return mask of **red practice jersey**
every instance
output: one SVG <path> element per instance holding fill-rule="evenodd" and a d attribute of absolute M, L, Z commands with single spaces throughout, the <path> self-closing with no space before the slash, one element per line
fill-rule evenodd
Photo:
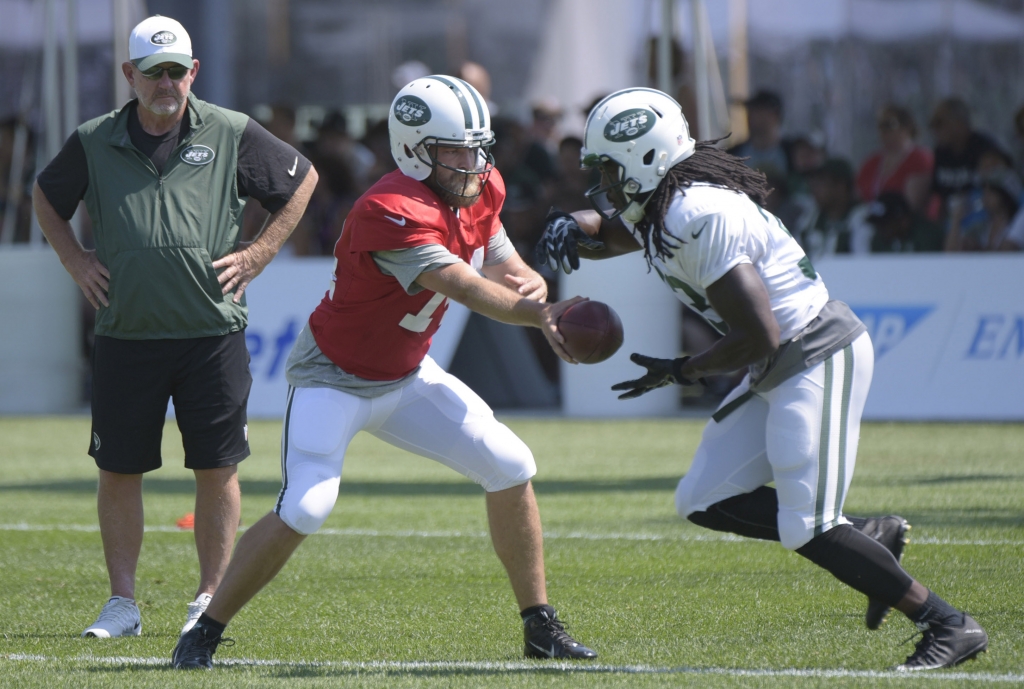
<path fill-rule="evenodd" d="M 345 372 L 370 380 L 396 380 L 411 373 L 421 362 L 448 306 L 445 296 L 425 289 L 410 296 L 395 277 L 383 274 L 369 252 L 405 249 L 430 244 L 438 244 L 479 270 L 491 237 L 501 230 L 499 215 L 505 196 L 505 186 L 496 169 L 490 175 L 479 201 L 471 207 L 461 209 L 458 215 L 424 184 L 396 171 L 386 174 L 355 203 L 334 250 L 336 261 L 332 287 L 310 317 L 310 329 L 321 351 Z"/>

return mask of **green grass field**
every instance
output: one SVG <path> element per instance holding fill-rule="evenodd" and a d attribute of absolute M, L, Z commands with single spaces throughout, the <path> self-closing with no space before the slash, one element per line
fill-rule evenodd
<path fill-rule="evenodd" d="M 904 678 L 885 671 L 912 651 L 913 625 L 896 613 L 878 633 L 863 628 L 864 599 L 778 544 L 733 539 L 689 525 L 674 514 L 672 493 L 698 442 L 702 423 L 690 420 L 598 421 L 511 418 L 506 421 L 534 450 L 540 470 L 535 485 L 545 530 L 549 595 L 576 637 L 600 652 L 598 665 L 522 661 L 521 625 L 505 575 L 489 544 L 481 489 L 446 469 L 360 434 L 349 451 L 338 505 L 322 532 L 308 539 L 279 577 L 234 620 L 228 632 L 237 644 L 219 651 L 211 674 L 172 671 L 167 662 L 198 577 L 192 534 L 176 530 L 174 521 L 192 509 L 194 487 L 173 422 L 166 430 L 163 469 L 145 479 L 146 534 L 136 590 L 143 617 L 142 637 L 102 641 L 77 638 L 109 595 L 95 510 L 95 467 L 87 454 L 89 419 L 0 418 L 0 686 L 221 687 L 251 686 L 484 687 L 533 686 L 655 687 L 1021 686 L 1024 677 L 1024 426 L 866 424 L 846 512 L 853 514 L 900 513 L 914 524 L 904 566 L 955 605 L 968 609 L 990 633 L 990 651 L 978 660 L 950 670 Z M 244 524 L 251 524 L 273 506 L 279 487 L 279 423 L 259 422 L 249 428 L 254 455 L 241 465 Z"/>

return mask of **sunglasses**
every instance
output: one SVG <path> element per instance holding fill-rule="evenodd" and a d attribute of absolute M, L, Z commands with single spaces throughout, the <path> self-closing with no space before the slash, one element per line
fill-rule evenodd
<path fill-rule="evenodd" d="M 147 79 L 155 81 L 161 79 L 164 72 L 166 72 L 172 81 L 177 81 L 181 79 L 190 71 L 187 67 L 180 65 L 175 65 L 170 67 L 165 67 L 157 66 L 145 71 L 140 71 L 142 75 Z"/>

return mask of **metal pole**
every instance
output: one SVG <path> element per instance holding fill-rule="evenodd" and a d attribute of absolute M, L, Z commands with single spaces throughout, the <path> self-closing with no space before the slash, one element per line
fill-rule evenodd
<path fill-rule="evenodd" d="M 121 65 L 129 59 L 128 42 L 128 37 L 132 27 L 129 25 L 131 12 L 130 5 L 130 0 L 113 0 L 112 4 L 113 26 L 112 42 L 113 46 L 113 108 L 120 109 L 131 97 L 131 88 L 123 74 Z"/>
<path fill-rule="evenodd" d="M 79 123 L 78 55 L 78 49 L 77 0 L 66 0 L 67 35 L 64 50 L 63 96 L 64 114 L 64 137 L 69 136 L 75 130 Z M 81 238 L 81 219 L 77 213 L 71 218 L 71 224 L 76 237 Z"/>
<path fill-rule="evenodd" d="M 697 113 L 697 140 L 706 140 L 711 138 L 710 127 L 711 122 L 710 105 L 710 79 L 707 60 L 708 54 L 706 28 L 708 24 L 706 17 L 706 9 L 702 0 L 691 0 L 694 62 L 695 76 L 695 90 Z"/>
<path fill-rule="evenodd" d="M 202 14 L 205 25 L 202 44 L 203 56 L 198 56 L 193 45 L 194 54 L 203 65 L 202 93 L 206 94 L 208 100 L 223 107 L 231 108 L 235 107 L 235 71 L 234 67 L 235 25 L 233 3 L 229 0 L 204 0 Z"/>
<path fill-rule="evenodd" d="M 750 96 L 748 50 L 748 7 L 747 0 L 729 0 L 729 17 L 730 35 L 729 58 L 729 93 L 730 97 L 729 114 L 732 135 L 730 143 L 746 141 L 749 134 L 747 127 L 746 110 L 743 104 Z"/>
<path fill-rule="evenodd" d="M 61 118 L 57 55 L 58 50 L 56 33 L 55 0 L 44 0 L 43 84 L 42 95 L 44 146 L 42 160 L 44 165 L 54 158 L 60 150 L 61 140 Z M 30 246 L 41 246 L 43 242 L 42 232 L 37 222 L 33 222 L 29 240 Z"/>
<path fill-rule="evenodd" d="M 674 0 L 661 0 L 661 30 L 658 36 L 657 47 L 657 88 L 672 96 L 672 53 L 671 48 L 674 27 L 673 22 L 673 10 Z"/>

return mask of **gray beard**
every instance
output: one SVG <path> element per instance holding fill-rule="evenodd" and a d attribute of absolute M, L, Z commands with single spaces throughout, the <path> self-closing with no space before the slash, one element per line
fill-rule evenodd
<path fill-rule="evenodd" d="M 174 95 L 175 101 L 174 105 L 161 105 L 157 106 L 143 101 L 140 96 L 139 102 L 145 109 L 156 115 L 163 116 L 171 115 L 178 112 L 190 94 L 190 90 L 179 100 Z"/>

